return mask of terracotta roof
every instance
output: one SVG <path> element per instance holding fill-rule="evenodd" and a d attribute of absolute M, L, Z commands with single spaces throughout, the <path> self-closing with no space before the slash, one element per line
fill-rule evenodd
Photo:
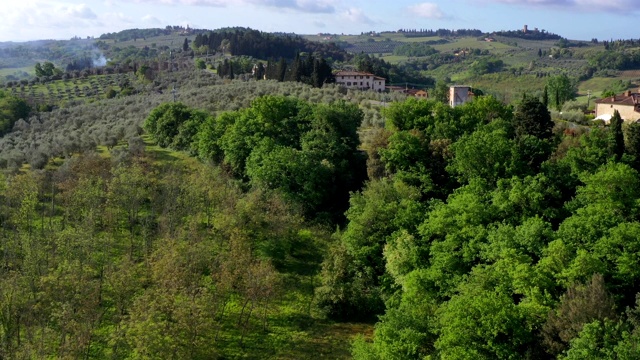
<path fill-rule="evenodd" d="M 336 76 L 374 76 L 373 74 L 365 72 L 349 71 L 338 71 L 338 72 L 333 75 Z"/>
<path fill-rule="evenodd" d="M 384 77 L 374 76 L 374 79 L 377 80 L 386 80 Z"/>
<path fill-rule="evenodd" d="M 631 93 L 627 92 L 622 94 L 595 100 L 596 103 L 601 104 L 611 104 L 620 105 L 635 106 L 639 104 L 640 100 L 640 93 Z"/>
<path fill-rule="evenodd" d="M 385 87 L 387 88 L 386 89 L 390 91 L 403 92 L 405 91 L 405 87 L 397 86 L 393 86 L 389 85 Z"/>

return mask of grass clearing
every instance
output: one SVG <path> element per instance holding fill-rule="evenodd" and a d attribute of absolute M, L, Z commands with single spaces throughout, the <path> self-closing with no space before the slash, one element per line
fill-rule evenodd
<path fill-rule="evenodd" d="M 0 77 L 6 77 L 4 76 L 14 75 L 17 73 L 25 72 L 31 75 L 34 75 L 35 73 L 34 67 L 30 66 L 27 66 L 23 67 L 14 67 L 0 68 Z"/>

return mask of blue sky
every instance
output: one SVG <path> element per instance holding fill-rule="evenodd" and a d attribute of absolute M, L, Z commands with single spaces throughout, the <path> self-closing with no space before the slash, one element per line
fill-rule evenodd
<path fill-rule="evenodd" d="M 425 2 L 406 0 L 380 1 L 374 0 L 164 0 L 3 0 L 0 16 L 0 41 L 21 41 L 41 39 L 68 39 L 74 36 L 86 37 L 133 28 L 164 27 L 169 24 L 211 29 L 229 26 L 243 26 L 265 31 L 278 31 L 311 34 L 322 32 L 353 34 L 369 31 L 395 30 L 401 28 L 453 29 L 464 28 L 476 28 L 484 31 L 520 29 L 526 23 L 530 29 L 537 27 L 573 39 L 589 40 L 594 37 L 600 39 L 640 38 L 637 19 L 640 14 L 640 7 L 633 5 L 637 0 L 430 0 Z"/>

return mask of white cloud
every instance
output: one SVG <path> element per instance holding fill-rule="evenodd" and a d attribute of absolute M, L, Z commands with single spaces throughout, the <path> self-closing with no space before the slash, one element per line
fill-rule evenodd
<path fill-rule="evenodd" d="M 431 19 L 442 19 L 446 17 L 446 16 L 441 10 L 437 4 L 433 3 L 422 3 L 411 6 L 408 8 L 411 13 L 420 17 Z"/>
<path fill-rule="evenodd" d="M 355 8 L 350 8 L 340 15 L 346 22 L 364 24 L 370 25 L 376 23 L 372 19 L 367 16 L 361 9 Z"/>
<path fill-rule="evenodd" d="M 0 13 L 0 39 L 16 41 L 55 38 L 70 38 L 74 36 L 98 35 L 102 32 L 118 27 L 122 28 L 132 23 L 131 19 L 121 13 L 111 13 L 97 14 L 88 4 L 75 4 L 63 1 L 27 0 L 17 1 L 6 7 Z"/>
<path fill-rule="evenodd" d="M 152 15 L 146 15 L 141 18 L 141 19 L 144 23 L 156 25 L 159 25 L 163 23 L 156 17 Z"/>
<path fill-rule="evenodd" d="M 64 16 L 73 18 L 86 19 L 96 19 L 97 15 L 85 4 L 80 4 L 76 5 L 70 5 L 72 6 L 60 5 L 59 8 L 59 12 Z"/>
<path fill-rule="evenodd" d="M 551 6 L 562 7 L 573 10 L 577 10 L 583 12 L 591 12 L 600 11 L 625 13 L 629 14 L 638 12 L 637 8 L 628 1 L 626 0 L 487 0 L 487 2 L 519 5 L 536 6 Z"/>
<path fill-rule="evenodd" d="M 226 7 L 242 5 L 250 5 L 264 7 L 270 7 L 310 13 L 334 13 L 336 9 L 334 4 L 336 0 L 121 0 L 126 1 L 140 3 L 152 3 L 164 5 L 206 6 L 217 7 Z"/>

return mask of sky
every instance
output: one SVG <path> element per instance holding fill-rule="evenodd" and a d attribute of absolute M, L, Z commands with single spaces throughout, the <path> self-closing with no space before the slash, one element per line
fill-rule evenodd
<path fill-rule="evenodd" d="M 0 0 L 0 41 L 24 41 L 46 39 L 69 39 L 75 36 L 84 38 L 134 28 L 148 28 L 178 25 L 209 29 L 233 26 L 241 26 L 269 32 L 292 32 L 300 34 L 332 33 L 356 34 L 372 31 L 394 31 L 401 28 L 426 29 L 479 29 L 483 31 L 512 30 L 520 29 L 526 24 L 530 29 L 539 28 L 576 40 L 590 40 L 595 37 L 600 40 L 640 38 L 640 34 L 637 30 L 640 7 L 631 5 L 639 0 L 431 0 L 424 2 L 412 0 L 193 0 Z"/>

